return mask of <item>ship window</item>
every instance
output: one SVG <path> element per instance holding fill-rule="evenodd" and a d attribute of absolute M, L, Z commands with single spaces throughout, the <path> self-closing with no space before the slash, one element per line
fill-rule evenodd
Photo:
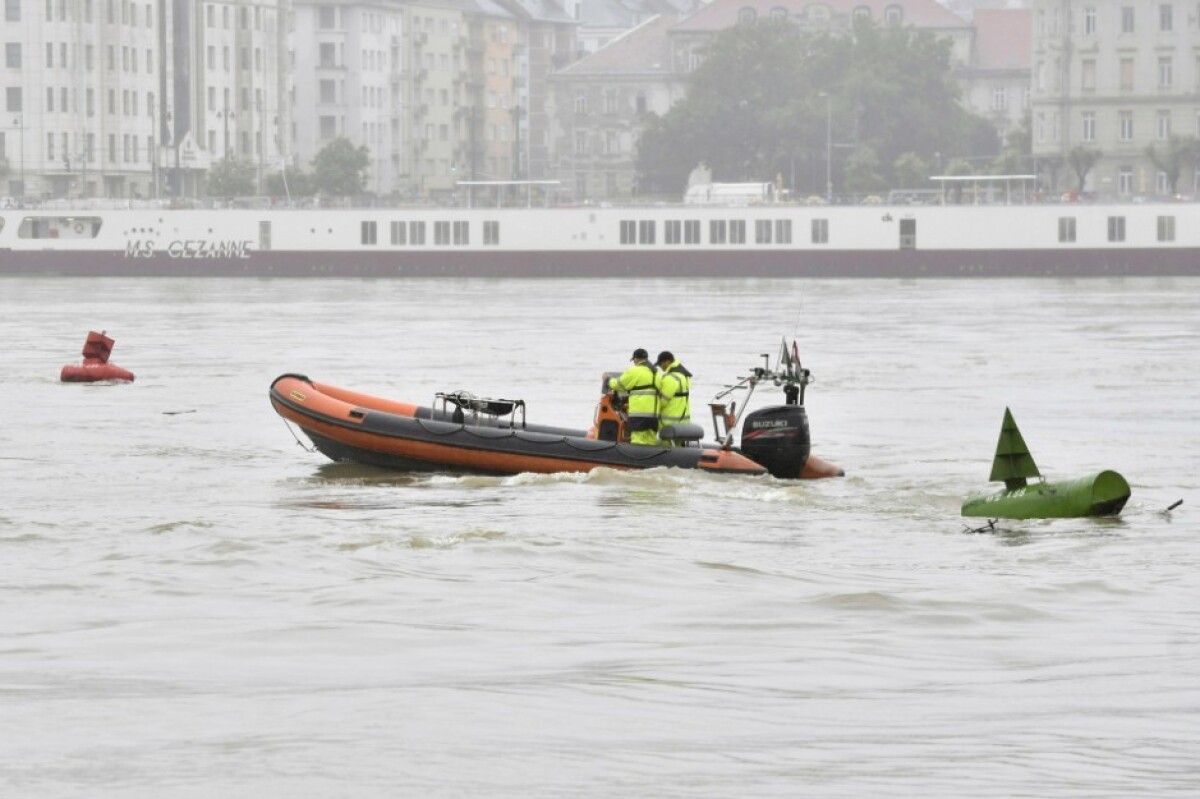
<path fill-rule="evenodd" d="M 466 221 L 457 221 L 453 223 L 453 237 L 455 245 L 469 245 L 469 223 Z"/>
<path fill-rule="evenodd" d="M 669 220 L 664 223 L 664 240 L 666 244 L 680 244 L 682 241 L 682 222 L 679 220 Z"/>
<path fill-rule="evenodd" d="M 755 242 L 758 244 L 770 244 L 772 240 L 771 232 L 772 225 L 770 220 L 755 220 Z"/>
<path fill-rule="evenodd" d="M 2 233 L 5 225 L 4 219 L 0 217 L 0 233 Z"/>
<path fill-rule="evenodd" d="M 438 221 L 434 223 L 434 244 L 440 246 L 444 246 L 450 244 L 450 223 L 446 221 Z"/>
<path fill-rule="evenodd" d="M 916 238 L 917 230 L 916 219 L 901 219 L 899 227 L 900 241 L 900 250 L 911 250 L 916 249 Z"/>
<path fill-rule="evenodd" d="M 377 243 L 377 223 L 373 221 L 365 221 L 361 223 L 361 243 L 364 245 L 373 245 Z"/>
<path fill-rule="evenodd" d="M 272 226 L 270 221 L 259 221 L 259 249 L 263 251 L 267 251 L 271 250 L 271 240 Z"/>
<path fill-rule="evenodd" d="M 688 220 L 684 222 L 684 240 L 686 244 L 696 244 L 700 243 L 700 224 L 698 220 Z"/>
<path fill-rule="evenodd" d="M 392 245 L 402 245 L 406 244 L 406 234 L 407 230 L 406 225 L 403 221 L 394 221 L 390 223 L 390 237 Z"/>
<path fill-rule="evenodd" d="M 722 244 L 726 243 L 726 220 L 710 220 L 710 235 L 709 233 L 710 244 Z"/>
<path fill-rule="evenodd" d="M 742 244 L 746 243 L 746 224 L 744 220 L 729 220 L 729 242 L 733 244 Z"/>
<path fill-rule="evenodd" d="M 813 219 L 811 223 L 811 239 L 813 244 L 828 244 L 828 219 Z"/>
<path fill-rule="evenodd" d="M 497 245 L 500 243 L 499 232 L 499 225 L 498 221 L 483 221 L 483 241 L 484 245 Z"/>
<path fill-rule="evenodd" d="M 1058 239 L 1060 243 L 1071 243 L 1077 240 L 1076 236 L 1077 226 L 1075 217 L 1060 217 L 1058 220 Z"/>
<path fill-rule="evenodd" d="M 413 245 L 424 245 L 426 240 L 426 223 L 422 222 L 409 222 L 409 242 Z"/>
<path fill-rule="evenodd" d="M 644 244 L 655 244 L 655 222 L 652 220 L 641 220 L 638 227 L 639 233 L 639 243 Z"/>
<path fill-rule="evenodd" d="M 1157 240 L 1161 242 L 1171 242 L 1175 241 L 1175 216 L 1159 216 L 1157 219 Z"/>
<path fill-rule="evenodd" d="M 18 237 L 24 239 L 92 239 L 98 235 L 101 227 L 101 219 L 96 217 L 59 216 L 61 217 L 27 217 L 22 220 L 18 228 Z"/>
<path fill-rule="evenodd" d="M 636 244 L 636 222 L 632 220 L 622 220 L 620 223 L 620 240 L 621 244 Z"/>
<path fill-rule="evenodd" d="M 791 220 L 782 219 L 775 222 L 775 235 L 776 243 L 781 244 L 792 244 L 792 224 Z"/>
<path fill-rule="evenodd" d="M 1108 242 L 1121 242 L 1125 241 L 1125 217 L 1121 216 L 1108 217 Z"/>

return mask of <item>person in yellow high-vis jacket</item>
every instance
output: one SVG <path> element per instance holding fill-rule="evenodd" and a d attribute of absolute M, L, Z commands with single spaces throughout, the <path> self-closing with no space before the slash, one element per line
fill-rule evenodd
<path fill-rule="evenodd" d="M 648 360 L 648 354 L 645 349 L 639 348 L 634 351 L 631 359 L 634 364 L 618 377 L 610 379 L 609 387 L 615 391 L 628 393 L 628 405 L 626 427 L 630 432 L 630 443 L 642 445 L 656 445 L 658 441 L 657 433 L 658 423 L 658 390 L 656 386 L 655 373 Z"/>
<path fill-rule="evenodd" d="M 690 424 L 690 396 L 691 374 L 670 351 L 663 351 L 657 356 L 656 364 L 659 370 L 656 374 L 656 385 L 659 395 L 659 429 L 678 424 Z"/>

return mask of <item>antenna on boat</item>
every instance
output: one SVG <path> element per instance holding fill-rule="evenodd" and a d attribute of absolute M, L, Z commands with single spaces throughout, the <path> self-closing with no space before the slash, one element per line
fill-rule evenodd
<path fill-rule="evenodd" d="M 790 344 L 783 338 L 774 369 L 770 367 L 770 353 L 759 354 L 764 360 L 764 366 L 753 368 L 752 373 L 717 394 L 709 404 L 713 415 L 715 433 L 724 449 L 732 448 L 734 431 L 740 418 L 737 401 L 730 402 L 728 408 L 721 400 L 739 390 L 747 392 L 740 405 L 743 414 L 758 384 L 768 380 L 783 388 L 787 405 L 803 405 L 805 388 L 813 380 L 810 370 L 802 367 L 795 339 Z"/>

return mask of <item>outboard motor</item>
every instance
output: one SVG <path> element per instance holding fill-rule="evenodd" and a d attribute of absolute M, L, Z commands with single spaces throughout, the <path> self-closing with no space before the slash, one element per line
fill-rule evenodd
<path fill-rule="evenodd" d="M 748 457 L 765 467 L 773 477 L 785 479 L 797 479 L 801 477 L 811 452 L 811 441 L 808 419 L 805 407 L 801 405 L 785 405 L 769 407 L 755 411 L 746 416 L 742 426 L 740 451 Z"/>
<path fill-rule="evenodd" d="M 785 404 L 766 408 L 745 415 L 742 426 L 740 452 L 765 468 L 774 477 L 784 479 L 814 479 L 845 475 L 842 469 L 812 454 L 808 417 L 804 404 L 805 387 L 812 381 L 811 371 L 801 366 L 796 343 L 782 342 L 776 366 L 771 368 L 769 354 L 763 354 L 764 365 L 753 369 L 751 374 L 718 394 L 709 404 L 717 437 L 724 449 L 732 449 L 737 424 L 736 401 L 728 403 L 721 401 L 738 391 L 747 391 L 742 405 L 745 409 L 757 385 L 771 383 L 783 389 Z"/>

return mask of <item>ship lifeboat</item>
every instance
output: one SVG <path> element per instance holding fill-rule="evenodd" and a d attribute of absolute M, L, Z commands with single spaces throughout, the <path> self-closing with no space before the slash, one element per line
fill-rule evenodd
<path fill-rule="evenodd" d="M 673 447 L 629 444 L 619 397 L 607 391 L 609 372 L 601 380 L 602 392 L 590 430 L 528 424 L 523 400 L 481 398 L 463 391 L 436 394 L 431 407 L 399 402 L 313 381 L 304 375 L 289 373 L 274 379 L 268 394 L 276 413 L 302 431 L 316 449 L 335 462 L 353 462 L 391 469 L 488 473 L 495 474 L 585 472 L 603 467 L 624 470 L 672 467 L 721 474 L 762 475 L 806 479 L 844 475 L 839 468 L 811 454 L 807 416 L 801 403 L 759 409 L 745 418 L 742 447 L 734 447 L 725 425 L 732 425 L 737 417 L 722 404 L 712 405 L 719 442 L 703 443 L 704 429 L 694 423 L 668 428 L 659 435 Z M 774 379 L 770 372 L 756 379 Z"/>
<path fill-rule="evenodd" d="M 70 364 L 62 367 L 60 378 L 61 382 L 134 382 L 133 372 L 108 362 L 115 341 L 101 332 L 90 331 L 82 351 L 83 360 L 82 364 Z"/>

